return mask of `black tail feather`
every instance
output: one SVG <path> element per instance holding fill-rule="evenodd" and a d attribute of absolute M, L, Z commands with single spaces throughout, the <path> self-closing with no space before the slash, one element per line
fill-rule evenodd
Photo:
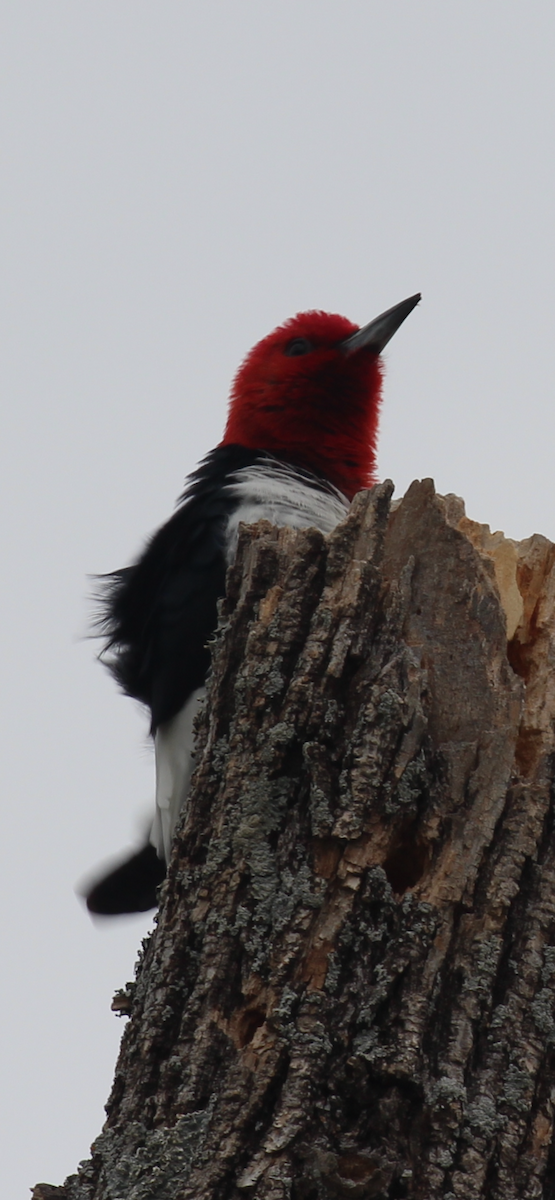
<path fill-rule="evenodd" d="M 128 858 L 102 878 L 86 893 L 87 908 L 93 914 L 112 915 L 147 911 L 158 906 L 157 891 L 166 874 L 165 863 L 159 858 L 153 846 L 149 842 L 142 849 Z"/>

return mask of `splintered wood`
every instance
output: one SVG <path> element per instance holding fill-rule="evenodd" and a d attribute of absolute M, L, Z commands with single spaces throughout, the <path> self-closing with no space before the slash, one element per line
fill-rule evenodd
<path fill-rule="evenodd" d="M 356 496 L 347 520 L 329 537 L 260 525 L 242 532 L 214 649 L 208 700 L 198 722 L 197 766 L 190 799 L 177 834 L 158 921 L 126 1000 L 130 1011 L 104 1127 L 86 1164 L 55 1193 L 62 1200 L 323 1200 L 332 1197 L 438 1200 L 525 1200 L 555 1196 L 555 849 L 553 831 L 555 760 L 555 547 L 539 535 L 517 544 L 465 518 L 462 501 L 436 495 L 431 481 L 422 481 L 390 510 L 390 484 Z"/>

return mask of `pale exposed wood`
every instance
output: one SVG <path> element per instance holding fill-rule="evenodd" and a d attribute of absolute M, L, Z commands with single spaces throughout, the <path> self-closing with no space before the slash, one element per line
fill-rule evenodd
<path fill-rule="evenodd" d="M 528 1200 L 555 1197 L 555 1153 L 553 1131 L 555 1020 L 555 850 L 553 834 L 555 759 L 555 547 L 539 536 L 517 544 L 467 520 L 459 500 L 436 497 L 431 481 L 422 481 L 389 513 L 389 484 L 357 496 L 347 520 L 330 538 L 261 525 L 243 532 L 216 643 L 208 703 L 199 721 L 198 765 L 189 806 L 179 829 L 158 923 L 130 994 L 117 1004 L 131 1008 L 103 1130 L 86 1165 L 51 1195 L 66 1200 L 317 1200 L 329 1197 L 438 1200 Z M 51 1200 L 45 1184 L 34 1200 Z"/>

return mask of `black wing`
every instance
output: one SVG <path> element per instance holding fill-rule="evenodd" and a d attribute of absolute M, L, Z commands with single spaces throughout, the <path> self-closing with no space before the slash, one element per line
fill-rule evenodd
<path fill-rule="evenodd" d="M 236 446 L 219 447 L 210 453 L 192 477 L 173 516 L 151 539 L 139 559 L 132 565 L 103 578 L 101 585 L 102 612 L 99 627 L 106 640 L 101 656 L 124 691 L 151 708 L 152 731 L 179 712 L 191 691 L 203 685 L 209 664 L 207 643 L 217 624 L 217 601 L 225 593 L 225 525 L 233 504 L 223 488 L 231 473 L 256 461 L 257 453 Z"/>

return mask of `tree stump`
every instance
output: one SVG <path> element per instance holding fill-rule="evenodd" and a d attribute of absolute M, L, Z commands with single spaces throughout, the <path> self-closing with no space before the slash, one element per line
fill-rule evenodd
<path fill-rule="evenodd" d="M 555 713 L 555 547 L 539 536 L 517 545 L 465 519 L 461 501 L 436 496 L 431 481 L 423 481 L 390 512 L 391 484 L 357 495 L 347 519 L 330 537 L 260 525 L 242 532 L 214 645 L 208 700 L 198 720 L 197 765 L 189 803 L 178 830 L 155 932 L 146 946 L 134 985 L 115 1004 L 129 1013 L 104 1128 L 87 1163 L 59 1189 L 38 1184 L 34 1200 L 324 1200 L 344 1197 L 517 1200 L 555 1196 L 554 1079 L 555 1015 L 555 862 L 553 828 Z"/>

